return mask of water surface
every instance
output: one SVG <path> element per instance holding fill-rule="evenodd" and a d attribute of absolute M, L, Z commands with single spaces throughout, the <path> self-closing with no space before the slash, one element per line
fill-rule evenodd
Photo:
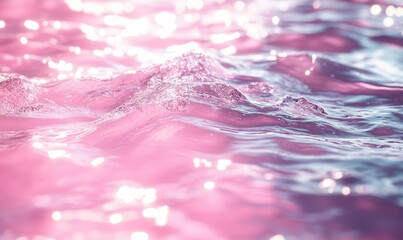
<path fill-rule="evenodd" d="M 0 8 L 0 240 L 125 240 L 323 240 L 401 240 L 403 235 L 403 167 L 403 6 L 401 1 L 331 0 L 236 1 L 224 0 L 131 1 L 47 0 L 2 0 Z"/>

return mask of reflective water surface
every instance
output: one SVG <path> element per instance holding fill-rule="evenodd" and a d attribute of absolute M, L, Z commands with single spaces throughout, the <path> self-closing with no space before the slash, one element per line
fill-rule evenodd
<path fill-rule="evenodd" d="M 323 240 L 401 240 L 403 235 L 403 7 L 401 0 L 259 0 L 253 1 L 211 0 L 140 1 L 50 0 L 1 0 L 0 9 L 0 240 L 157 240 Z"/>

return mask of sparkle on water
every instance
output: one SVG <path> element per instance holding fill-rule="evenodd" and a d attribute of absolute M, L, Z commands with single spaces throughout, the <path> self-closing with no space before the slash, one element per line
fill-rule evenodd
<path fill-rule="evenodd" d="M 0 8 L 0 240 L 165 240 L 178 239 L 201 240 L 333 240 L 401 240 L 403 235 L 403 105 L 403 6 L 401 0 L 235 0 L 176 0 L 172 1 L 94 0 L 1 0 Z"/>

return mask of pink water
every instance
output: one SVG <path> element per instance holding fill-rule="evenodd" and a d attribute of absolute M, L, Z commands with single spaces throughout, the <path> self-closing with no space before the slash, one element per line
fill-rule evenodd
<path fill-rule="evenodd" d="M 302 240 L 402 240 L 403 233 L 403 6 L 401 1 L 373 0 L 282 0 L 233 1 L 229 0 L 123 1 L 55 0 L 1 0 L 0 9 L 0 240 Z"/>

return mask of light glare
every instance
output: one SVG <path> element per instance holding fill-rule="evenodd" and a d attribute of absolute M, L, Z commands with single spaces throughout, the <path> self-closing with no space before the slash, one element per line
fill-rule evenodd
<path fill-rule="evenodd" d="M 208 181 L 204 183 L 204 188 L 207 190 L 211 190 L 215 188 L 215 183 L 212 181 Z"/>
<path fill-rule="evenodd" d="M 372 5 L 370 9 L 370 13 L 373 15 L 379 15 L 381 13 L 382 9 L 380 5 L 376 4 Z"/>
<path fill-rule="evenodd" d="M 22 38 L 21 36 L 20 41 L 23 45 L 26 45 L 28 42 L 27 38 L 23 37 Z"/>
<path fill-rule="evenodd" d="M 392 17 L 390 16 L 394 16 L 396 13 L 396 8 L 393 6 L 391 5 L 387 7 L 386 10 L 386 15 Z"/>
<path fill-rule="evenodd" d="M 39 24 L 35 21 L 31 20 L 28 20 L 24 21 L 24 25 L 27 29 L 34 30 L 38 30 L 39 28 Z"/>
<path fill-rule="evenodd" d="M 280 22 L 280 18 L 278 16 L 274 16 L 273 15 L 272 20 L 273 25 L 278 25 Z"/>
<path fill-rule="evenodd" d="M 98 157 L 100 158 L 97 158 L 91 161 L 91 165 L 95 167 L 98 166 L 104 162 L 104 158 L 102 157 Z"/>
<path fill-rule="evenodd" d="M 131 235 L 131 240 L 147 240 L 149 239 L 149 235 L 145 232 L 133 232 Z"/>
<path fill-rule="evenodd" d="M 52 214 L 52 219 L 55 221 L 60 221 L 62 217 L 62 214 L 58 211 L 54 211 Z"/>
<path fill-rule="evenodd" d="M 394 23 L 394 19 L 390 17 L 386 17 L 383 21 L 384 26 L 387 27 L 391 27 Z"/>
<path fill-rule="evenodd" d="M 118 214 L 113 214 L 109 216 L 109 222 L 112 224 L 118 224 L 122 222 L 123 221 L 123 217 L 122 214 L 116 213 Z"/>
<path fill-rule="evenodd" d="M 48 152 L 48 156 L 50 159 L 54 159 L 63 157 L 67 154 L 66 150 L 61 149 L 59 150 L 49 150 Z"/>
<path fill-rule="evenodd" d="M 342 194 L 345 195 L 345 196 L 350 194 L 351 192 L 350 188 L 348 187 L 343 187 L 342 190 Z"/>
<path fill-rule="evenodd" d="M 286 240 L 284 236 L 280 234 L 276 234 L 278 235 L 275 235 L 268 240 Z"/>

